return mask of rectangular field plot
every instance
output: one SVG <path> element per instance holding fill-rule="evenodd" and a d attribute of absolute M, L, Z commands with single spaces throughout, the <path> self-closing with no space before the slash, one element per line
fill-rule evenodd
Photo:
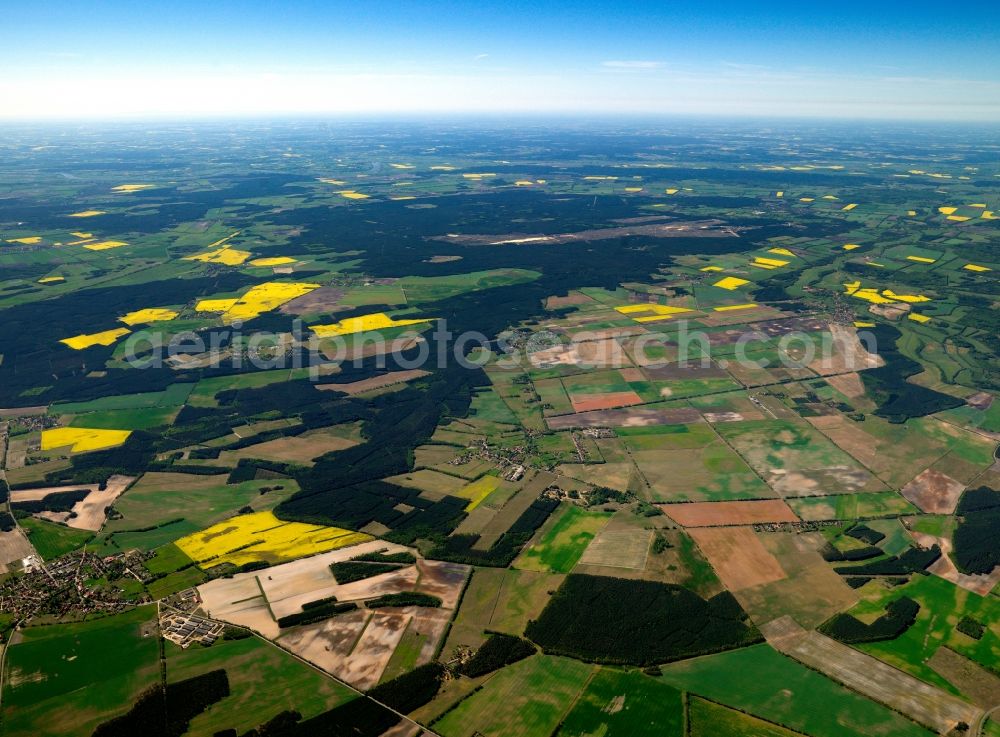
<path fill-rule="evenodd" d="M 800 737 L 801 733 L 795 732 L 734 709 L 728 708 L 707 700 L 693 696 L 688 699 L 689 737 L 716 737 L 723 735 L 730 737 Z"/>
<path fill-rule="evenodd" d="M 544 573 L 511 569 L 476 568 L 462 599 L 460 608 L 449 633 L 448 640 L 442 652 L 442 657 L 450 657 L 459 645 L 476 648 L 486 639 L 485 631 L 490 630 L 521 636 L 528 621 L 537 617 L 549 600 L 549 592 L 558 588 L 564 578 L 561 574 Z"/>
<path fill-rule="evenodd" d="M 723 528 L 694 528 L 689 532 L 726 587 L 733 592 L 786 578 L 786 573 L 776 558 L 766 549 L 752 529 L 748 528 L 727 529 Z"/>
<path fill-rule="evenodd" d="M 760 501 L 701 502 L 661 505 L 662 511 L 672 520 L 685 527 L 703 527 L 714 526 L 747 525 L 772 522 L 798 522 L 798 518 L 787 504 L 782 500 L 758 500 Z"/>
<path fill-rule="evenodd" d="M 775 493 L 752 470 L 737 453 L 720 441 L 716 440 L 702 447 L 680 450 L 651 450 L 633 451 L 631 456 L 649 487 L 650 499 L 655 502 L 696 501 L 720 501 L 774 497 Z"/>
<path fill-rule="evenodd" d="M 761 628 L 770 643 L 780 651 L 858 692 L 863 693 L 941 734 L 947 733 L 960 723 L 975 724 L 983 711 L 942 690 L 921 681 L 868 655 L 814 631 L 805 631 L 787 616 Z"/>
<path fill-rule="evenodd" d="M 765 481 L 781 496 L 812 496 L 827 493 L 845 493 L 861 491 L 880 491 L 886 487 L 873 475 L 808 424 L 801 422 L 777 420 L 717 424 L 716 429 Z"/>
<path fill-rule="evenodd" d="M 567 573 L 571 571 L 595 536 L 607 523 L 610 518 L 610 514 L 599 512 L 588 512 L 577 506 L 565 506 L 561 514 L 552 516 L 543 526 L 539 540 L 521 553 L 513 566 L 518 569 L 557 573 Z"/>
<path fill-rule="evenodd" d="M 597 734 L 607 737 L 680 737 L 684 734 L 683 699 L 681 692 L 636 671 L 624 672 L 602 667 L 591 679 L 558 730 L 559 737 L 586 737 Z"/>
<path fill-rule="evenodd" d="M 816 737 L 870 737 L 877 734 L 886 737 L 931 737 L 932 733 L 891 710 L 782 655 L 766 644 L 663 666 L 662 680 L 676 687 Z"/>
<path fill-rule="evenodd" d="M 580 560 L 580 565 L 599 566 L 637 570 L 644 570 L 653 534 L 652 530 L 630 529 L 610 529 L 610 523 L 590 542 Z"/>
<path fill-rule="evenodd" d="M 357 697 L 352 691 L 279 649 L 255 637 L 234 641 L 221 641 L 209 648 L 192 647 L 185 650 L 172 643 L 165 643 L 167 683 L 180 681 L 220 668 L 225 668 L 230 686 L 230 694 L 191 721 L 189 733 L 210 735 L 222 730 L 235 728 L 241 733 L 257 727 L 287 709 L 293 708 L 308 719 Z"/>
<path fill-rule="evenodd" d="M 487 680 L 481 689 L 468 697 L 432 727 L 444 737 L 471 737 L 477 733 L 494 737 L 549 737 L 587 682 L 595 667 L 573 660 L 542 655 L 536 655 L 503 669 Z"/>
<path fill-rule="evenodd" d="M 3 710 L 4 733 L 11 735 L 36 735 L 40 737 L 90 736 L 99 724 L 127 711 L 139 694 L 159 681 L 159 654 L 155 607 L 145 606 L 125 613 L 88 622 L 25 629 L 6 651 Z"/>
<path fill-rule="evenodd" d="M 789 498 L 787 503 L 801 519 L 808 521 L 831 520 L 854 520 L 859 518 L 902 515 L 916 513 L 916 508 L 897 492 L 886 492 L 843 494 L 822 497 L 809 497 Z"/>

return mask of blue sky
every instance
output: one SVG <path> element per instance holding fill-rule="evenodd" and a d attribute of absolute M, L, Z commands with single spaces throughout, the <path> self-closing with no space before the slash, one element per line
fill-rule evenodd
<path fill-rule="evenodd" d="M 4 7 L 0 56 L 0 114 L 1 118 L 179 116 L 487 112 L 526 113 L 644 113 L 1000 120 L 1000 10 L 981 3 L 859 2 L 593 2 L 529 2 L 325 1 L 171 2 L 147 3 L 110 0 L 90 3 L 41 0 Z"/>

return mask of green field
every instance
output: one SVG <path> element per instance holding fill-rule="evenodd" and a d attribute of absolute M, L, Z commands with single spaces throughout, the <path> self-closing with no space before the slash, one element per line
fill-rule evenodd
<path fill-rule="evenodd" d="M 779 737 L 796 737 L 799 733 L 740 712 L 697 697 L 690 697 L 688 707 L 689 737 L 696 737 Z"/>
<path fill-rule="evenodd" d="M 68 403 L 61 403 L 53 405 L 51 409 L 51 414 L 79 414 L 129 409 L 135 409 L 155 407 L 175 407 L 184 403 L 195 387 L 195 383 L 178 383 L 169 385 L 164 391 L 133 394 L 113 395 L 99 399 L 86 402 Z"/>
<path fill-rule="evenodd" d="M 471 737 L 477 733 L 498 737 L 549 737 L 590 677 L 595 667 L 569 659 L 536 655 L 501 670 L 487 680 L 481 689 L 471 695 L 431 726 L 444 737 Z"/>
<path fill-rule="evenodd" d="M 602 667 L 591 679 L 587 686 L 563 721 L 556 737 L 587 737 L 598 734 L 604 737 L 681 737 L 684 733 L 684 704 L 681 692 L 637 671 L 622 671 Z"/>
<path fill-rule="evenodd" d="M 188 735 L 211 735 L 224 729 L 235 728 L 241 735 L 285 710 L 295 709 L 305 720 L 355 698 L 353 692 L 319 671 L 299 661 L 279 648 L 256 637 L 232 641 L 221 640 L 208 649 L 195 645 L 184 651 L 173 643 L 165 642 L 167 683 L 179 681 L 219 668 L 226 668 L 231 694 L 192 720 Z"/>
<path fill-rule="evenodd" d="M 109 522 L 104 531 L 114 533 L 115 542 L 122 547 L 133 544 L 144 549 L 150 549 L 179 538 L 188 532 L 192 526 L 198 529 L 206 527 L 235 512 L 245 505 L 249 505 L 256 511 L 268 509 L 298 489 L 297 484 L 288 478 L 275 481 L 255 480 L 233 485 L 226 484 L 227 475 L 201 475 L 154 472 L 145 475 L 118 500 L 115 506 L 123 517 Z M 161 534 L 138 533 L 134 537 L 122 533 L 154 526 L 182 518 L 187 525 L 173 525 L 156 530 Z M 272 487 L 282 485 L 282 490 L 260 494 L 261 487 Z"/>
<path fill-rule="evenodd" d="M 887 708 L 853 692 L 822 675 L 773 650 L 769 645 L 761 644 L 747 648 L 664 666 L 662 680 L 673 686 L 733 707 L 815 737 L 870 737 L 875 734 L 896 737 L 929 737 L 931 733 Z"/>
<path fill-rule="evenodd" d="M 919 510 L 897 492 L 881 492 L 869 493 L 861 492 L 849 494 L 838 494 L 830 496 L 804 497 L 791 498 L 786 501 L 796 514 L 804 520 L 846 520 L 916 514 Z"/>
<path fill-rule="evenodd" d="M 76 415 L 70 423 L 71 427 L 80 427 L 106 429 L 143 430 L 170 424 L 180 408 L 179 406 L 157 406 L 153 407 L 90 412 Z"/>
<path fill-rule="evenodd" d="M 29 540 L 43 560 L 51 560 L 81 547 L 93 538 L 93 533 L 86 530 L 80 530 L 34 518 L 30 517 L 20 520 L 19 524 L 26 534 Z"/>
<path fill-rule="evenodd" d="M 550 518 L 543 527 L 540 540 L 523 552 L 515 562 L 514 567 L 523 570 L 558 573 L 569 573 L 579 560 L 590 542 L 609 520 L 611 515 L 601 512 L 590 512 L 573 505 L 564 507 L 563 513 L 554 519 Z"/>
<path fill-rule="evenodd" d="M 45 737 L 89 736 L 98 724 L 128 710 L 139 693 L 159 681 L 158 640 L 155 629 L 156 607 L 144 606 L 119 615 L 82 623 L 23 629 L 20 640 L 9 648 L 4 678 L 3 723 L 5 734 Z M 140 632 L 144 625 L 150 627 L 144 637 Z"/>
<path fill-rule="evenodd" d="M 207 580 L 207 575 L 198 568 L 193 566 L 186 569 L 174 572 L 149 582 L 146 588 L 151 597 L 157 601 L 180 591 L 197 586 Z"/>
<path fill-rule="evenodd" d="M 921 607 L 915 623 L 905 632 L 894 640 L 860 645 L 859 649 L 945 689 L 954 691 L 953 687 L 925 663 L 942 644 L 988 668 L 995 668 L 1000 659 L 1000 601 L 996 596 L 979 596 L 934 575 L 915 575 L 908 584 L 890 589 L 871 583 L 862 590 L 866 598 L 850 611 L 861 618 L 882 610 L 891 601 L 905 595 L 917 601 Z M 965 614 L 988 626 L 981 640 L 974 640 L 958 632 L 954 627 Z"/>

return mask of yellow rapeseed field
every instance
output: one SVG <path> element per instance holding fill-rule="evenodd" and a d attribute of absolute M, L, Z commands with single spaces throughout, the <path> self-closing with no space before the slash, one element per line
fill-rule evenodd
<path fill-rule="evenodd" d="M 119 321 L 131 326 L 133 325 L 172 320 L 178 316 L 179 312 L 164 308 L 146 308 L 131 312 L 119 318 Z"/>
<path fill-rule="evenodd" d="M 95 210 L 85 210 L 78 212 L 69 214 L 69 217 L 82 218 L 87 218 L 102 215 L 107 213 L 105 211 Z"/>
<path fill-rule="evenodd" d="M 215 250 L 186 257 L 182 260 L 189 260 L 200 261 L 206 263 L 213 263 L 231 266 L 237 266 L 243 264 L 252 254 L 249 252 L 226 247 Z"/>
<path fill-rule="evenodd" d="M 44 277 L 37 280 L 38 283 L 45 284 L 60 282 L 65 281 L 65 277 L 61 276 L 50 276 L 48 277 Z"/>
<path fill-rule="evenodd" d="M 850 211 L 856 208 L 857 204 L 856 203 L 852 203 L 847 205 L 842 208 L 842 211 Z"/>
<path fill-rule="evenodd" d="M 713 286 L 732 291 L 750 282 L 749 281 L 741 278 L 729 276 L 730 277 L 725 277 L 713 284 Z"/>
<path fill-rule="evenodd" d="M 254 259 L 250 261 L 250 265 L 262 267 L 278 266 L 297 262 L 295 258 L 282 256 L 280 257 L 267 257 Z"/>
<path fill-rule="evenodd" d="M 404 170 L 414 169 L 416 167 L 410 164 L 396 163 L 391 163 L 390 166 L 395 169 Z"/>
<path fill-rule="evenodd" d="M 920 323 L 925 323 L 930 322 L 931 318 L 925 315 L 920 314 L 911 312 L 908 316 L 908 319 Z"/>
<path fill-rule="evenodd" d="M 785 260 L 769 258 L 767 257 L 756 256 L 754 259 L 753 265 L 775 268 L 787 265 L 789 262 Z"/>
<path fill-rule="evenodd" d="M 155 187 L 157 185 L 151 184 L 122 184 L 112 188 L 112 191 L 126 193 L 141 191 Z"/>
<path fill-rule="evenodd" d="M 855 321 L 853 324 L 855 328 L 872 328 L 876 326 L 876 324 L 871 322 Z"/>
<path fill-rule="evenodd" d="M 205 564 L 209 567 L 225 563 L 237 565 L 258 561 L 278 563 L 353 545 L 373 539 L 370 535 L 335 527 L 329 527 L 279 520 L 270 510 L 233 517 L 199 532 L 184 537 L 176 541 L 176 545 L 198 564 Z"/>
<path fill-rule="evenodd" d="M 311 326 L 310 329 L 320 338 L 332 337 L 382 329 L 399 327 L 428 322 L 433 318 L 395 320 L 385 313 L 380 312 L 352 318 L 347 318 L 332 324 Z"/>
<path fill-rule="evenodd" d="M 930 264 L 935 263 L 936 259 L 919 256 L 913 255 L 905 257 L 909 260 L 921 263 L 925 263 Z"/>
<path fill-rule="evenodd" d="M 320 182 L 337 186 L 342 186 L 346 184 L 346 181 L 328 178 L 319 178 L 318 180 Z"/>
<path fill-rule="evenodd" d="M 130 435 L 132 431 L 125 430 L 65 427 L 42 430 L 41 439 L 41 450 L 45 451 L 59 448 L 70 447 L 72 452 L 82 452 L 114 447 L 122 444 Z"/>
<path fill-rule="evenodd" d="M 470 501 L 465 508 L 466 512 L 473 510 L 478 506 L 494 491 L 500 486 L 500 478 L 493 476 L 485 475 L 454 493 L 453 495 Z"/>
<path fill-rule="evenodd" d="M 126 242 L 114 240 L 107 240 L 83 245 L 83 248 L 90 250 L 97 251 L 112 249 L 128 245 L 128 243 Z"/>
<path fill-rule="evenodd" d="M 231 308 L 237 302 L 237 298 L 224 298 L 222 299 L 204 299 L 197 302 L 195 309 L 200 312 L 224 312 Z"/>
<path fill-rule="evenodd" d="M 860 247 L 860 245 L 856 244 L 846 244 L 842 247 L 843 249 L 844 250 L 849 251 L 854 250 Z"/>
<path fill-rule="evenodd" d="M 711 265 L 703 267 L 699 271 L 706 272 L 718 272 L 723 271 L 722 267 L 715 265 Z"/>
<path fill-rule="evenodd" d="M 255 286 L 229 306 L 222 316 L 223 321 L 227 324 L 237 320 L 247 320 L 274 309 L 289 301 L 320 287 L 320 284 L 301 282 L 266 282 Z"/>
<path fill-rule="evenodd" d="M 785 248 L 776 247 L 768 249 L 768 252 L 774 254 L 778 255 L 782 255 L 791 257 L 795 257 L 795 254 L 791 251 Z"/>
<path fill-rule="evenodd" d="M 10 239 L 6 239 L 8 243 L 18 243 L 26 245 L 34 245 L 41 242 L 42 238 L 39 236 L 29 236 L 31 237 L 26 237 Z"/>
<path fill-rule="evenodd" d="M 963 266 L 963 269 L 968 270 L 974 272 L 987 272 L 992 270 L 988 267 L 983 266 L 969 263 Z"/>
<path fill-rule="evenodd" d="M 353 190 L 342 190 L 337 192 L 339 194 L 346 199 L 357 200 L 365 199 L 369 198 L 369 195 L 357 192 Z"/>
<path fill-rule="evenodd" d="M 749 309 L 757 307 L 757 303 L 747 303 L 745 304 L 723 306 L 715 307 L 714 310 L 720 312 L 742 310 Z"/>
<path fill-rule="evenodd" d="M 92 334 L 83 334 L 60 340 L 60 342 L 76 350 L 82 350 L 97 345 L 109 346 L 122 337 L 130 333 L 130 330 L 126 328 L 118 328 Z"/>

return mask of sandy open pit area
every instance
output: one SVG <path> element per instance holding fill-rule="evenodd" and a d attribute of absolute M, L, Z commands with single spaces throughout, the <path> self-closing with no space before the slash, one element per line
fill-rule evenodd
<path fill-rule="evenodd" d="M 598 410 L 557 416 L 545 419 L 548 426 L 554 430 L 593 427 L 635 427 L 665 424 L 686 424 L 701 421 L 701 414 L 693 408 L 663 409 L 636 408 L 636 409 Z"/>

